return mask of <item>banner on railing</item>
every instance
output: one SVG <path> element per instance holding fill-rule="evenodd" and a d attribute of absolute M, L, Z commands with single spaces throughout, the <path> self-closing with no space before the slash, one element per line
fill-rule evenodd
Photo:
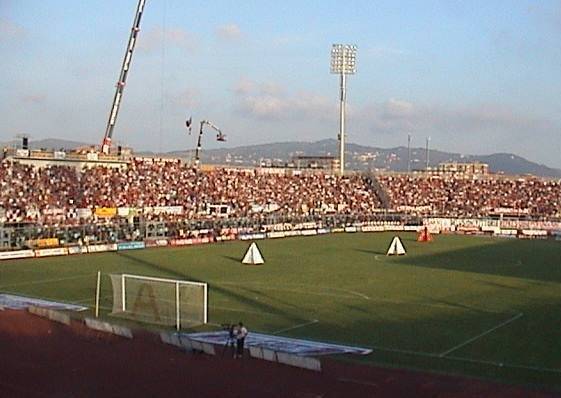
<path fill-rule="evenodd" d="M 361 228 L 362 232 L 383 232 L 384 230 L 384 226 L 382 225 L 366 225 L 368 226 L 364 226 Z"/>
<path fill-rule="evenodd" d="M 404 231 L 404 226 L 402 225 L 385 225 L 384 228 L 385 231 Z"/>
<path fill-rule="evenodd" d="M 268 232 L 267 234 L 267 238 L 273 238 L 271 239 L 279 238 L 283 238 L 287 235 L 284 234 L 286 233 L 282 231 L 276 231 L 272 232 Z"/>
<path fill-rule="evenodd" d="M 404 231 L 413 232 L 417 232 L 421 231 L 424 227 L 423 226 L 419 226 L 405 225 L 404 227 Z"/>
<path fill-rule="evenodd" d="M 266 238 L 266 234 L 264 233 L 254 233 L 252 234 L 240 234 L 239 237 L 240 240 L 255 240 L 264 239 Z"/>
<path fill-rule="evenodd" d="M 76 214 L 78 218 L 89 218 L 92 214 L 92 212 L 90 208 L 80 208 L 76 209 Z"/>
<path fill-rule="evenodd" d="M 117 244 L 98 244 L 96 245 L 89 245 L 88 248 L 88 253 L 106 252 L 109 251 L 116 251 L 117 249 Z"/>
<path fill-rule="evenodd" d="M 112 217 L 116 215 L 117 213 L 117 208 L 113 207 L 99 207 L 95 209 L 95 213 L 94 214 L 99 217 Z"/>
<path fill-rule="evenodd" d="M 145 246 L 148 247 L 164 247 L 168 245 L 169 243 L 167 239 L 159 238 L 161 239 L 149 239 L 145 240 Z"/>
<path fill-rule="evenodd" d="M 27 258 L 31 258 L 35 256 L 35 252 L 32 250 L 18 250 L 16 251 L 0 252 L 0 260 L 16 259 Z"/>
<path fill-rule="evenodd" d="M 178 239 L 171 239 L 168 243 L 172 246 L 177 246 L 192 245 L 193 243 L 193 239 L 191 238 L 182 238 Z"/>
<path fill-rule="evenodd" d="M 126 250 L 145 249 L 145 243 L 143 242 L 136 241 L 133 241 L 129 242 L 123 242 L 117 243 L 117 251 Z"/>
<path fill-rule="evenodd" d="M 524 229 L 521 231 L 523 235 L 532 236 L 547 236 L 547 231 L 543 230 L 534 230 Z"/>
<path fill-rule="evenodd" d="M 37 257 L 58 256 L 62 255 L 66 255 L 69 253 L 68 252 L 67 248 L 51 248 L 49 249 L 41 249 L 35 250 L 35 256 Z"/>
<path fill-rule="evenodd" d="M 49 247 L 58 246 L 59 244 L 59 239 L 57 238 L 46 238 L 44 239 L 38 239 L 36 242 L 37 247 L 41 248 L 45 248 Z"/>
<path fill-rule="evenodd" d="M 181 206 L 157 206 L 155 207 L 144 207 L 143 209 L 143 213 L 146 214 L 156 214 L 154 215 L 163 214 L 170 214 L 179 215 L 183 214 L 183 207 Z"/>
<path fill-rule="evenodd" d="M 68 247 L 68 254 L 72 255 L 77 254 L 87 253 L 87 247 L 85 246 L 70 246 L 72 247 Z"/>
<path fill-rule="evenodd" d="M 136 208 L 128 207 L 120 207 L 118 208 L 117 209 L 117 215 L 121 217 L 127 217 L 133 215 L 133 216 L 137 214 L 137 212 Z"/>

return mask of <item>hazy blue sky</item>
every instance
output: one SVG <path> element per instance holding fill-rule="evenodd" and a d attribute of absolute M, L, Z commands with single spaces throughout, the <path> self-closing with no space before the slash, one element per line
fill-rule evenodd
<path fill-rule="evenodd" d="M 337 136 L 338 78 L 328 72 L 331 43 L 355 43 L 358 47 L 358 73 L 348 79 L 348 141 L 361 144 L 386 147 L 406 144 L 410 132 L 415 146 L 422 146 L 429 135 L 434 148 L 465 153 L 511 152 L 561 168 L 561 1 L 488 0 L 484 1 L 226 1 L 148 0 L 114 139 L 140 149 L 170 150 L 194 147 L 193 137 L 186 136 L 182 121 L 191 114 L 196 122 L 205 117 L 221 127 L 228 136 L 227 146 L 295 140 L 310 141 Z M 0 0 L 0 142 L 26 132 L 34 139 L 54 137 L 98 143 L 102 139 L 137 0 L 49 0 Z M 214 147 L 220 145 L 209 136 L 203 146 Z"/>

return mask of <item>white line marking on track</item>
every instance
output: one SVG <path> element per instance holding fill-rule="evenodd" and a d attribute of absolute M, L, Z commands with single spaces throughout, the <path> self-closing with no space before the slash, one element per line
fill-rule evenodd
<path fill-rule="evenodd" d="M 360 380 L 344 378 L 338 378 L 337 381 L 351 383 L 362 385 L 365 385 L 374 387 L 378 387 L 378 384 L 372 382 Z"/>
<path fill-rule="evenodd" d="M 270 334 L 274 334 L 273 335 L 288 331 L 303 327 L 320 322 L 316 319 L 300 324 L 290 327 L 275 331 Z"/>
<path fill-rule="evenodd" d="M 523 313 L 518 313 L 518 314 L 499 324 L 483 332 L 478 335 L 471 338 L 439 354 L 442 358 L 443 357 L 461 348 L 486 335 L 491 333 L 496 330 L 508 324 L 513 322 L 518 319 L 524 315 Z"/>

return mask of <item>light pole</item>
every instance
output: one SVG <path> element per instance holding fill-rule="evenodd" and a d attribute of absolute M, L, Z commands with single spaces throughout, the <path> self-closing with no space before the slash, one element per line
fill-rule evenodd
<path fill-rule="evenodd" d="M 356 53 L 357 49 L 356 45 L 333 44 L 331 52 L 331 74 L 340 74 L 340 117 L 339 130 L 340 156 L 339 175 L 344 175 L 345 130 L 345 116 L 346 94 L 346 75 L 351 75 L 356 73 Z"/>
<path fill-rule="evenodd" d="M 430 170 L 429 169 L 429 165 L 430 159 L 429 160 L 430 155 L 430 151 L 429 146 L 431 138 L 430 136 L 426 138 L 426 171 Z"/>
<path fill-rule="evenodd" d="M 411 134 L 408 134 L 408 144 L 407 148 L 408 152 L 407 171 L 409 174 L 411 171 Z"/>

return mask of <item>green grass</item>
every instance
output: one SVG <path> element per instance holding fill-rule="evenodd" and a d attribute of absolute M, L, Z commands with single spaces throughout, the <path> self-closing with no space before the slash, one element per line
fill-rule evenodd
<path fill-rule="evenodd" d="M 344 343 L 375 348 L 374 353 L 366 357 L 346 359 L 397 367 L 403 367 L 477 376 L 510 382 L 545 384 L 556 389 L 561 388 L 561 242 L 509 240 L 460 236 L 439 236 L 430 244 L 417 243 L 413 234 L 401 234 L 409 255 L 401 257 L 385 257 L 385 251 L 393 235 L 386 233 L 358 233 L 259 241 L 259 246 L 267 262 L 261 266 L 245 266 L 240 263 L 248 242 L 236 242 L 181 248 L 172 248 L 0 262 L 0 291 L 93 305 L 96 273 L 129 273 L 209 282 L 209 321 L 216 324 L 243 321 L 251 330 L 271 333 L 305 324 L 280 334 L 288 336 Z M 109 278 L 103 278 L 103 306 L 110 307 L 111 296 Z"/>

